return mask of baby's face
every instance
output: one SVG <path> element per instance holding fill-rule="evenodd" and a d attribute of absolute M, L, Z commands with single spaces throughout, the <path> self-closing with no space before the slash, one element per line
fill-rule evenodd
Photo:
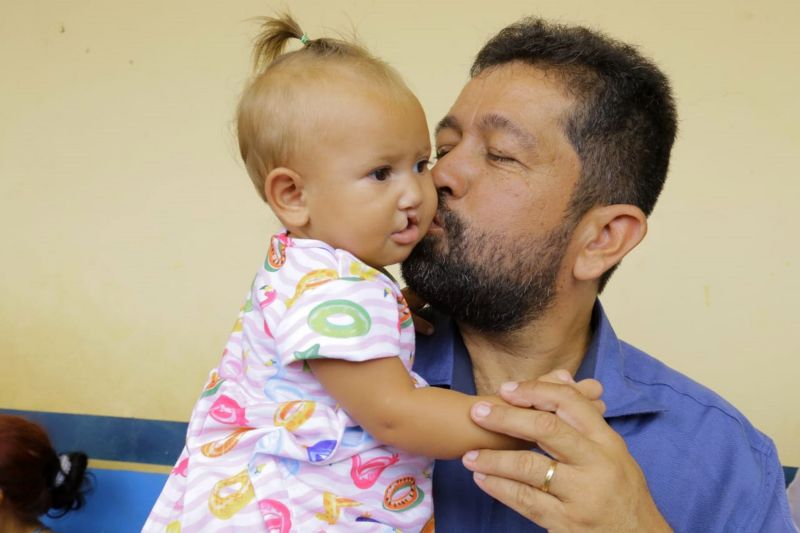
<path fill-rule="evenodd" d="M 322 117 L 306 140 L 301 151 L 306 155 L 300 171 L 304 178 L 304 190 L 310 213 L 309 236 L 350 252 L 374 268 L 401 262 L 426 233 L 436 210 L 437 196 L 429 168 L 431 149 L 429 134 L 423 111 L 417 100 L 410 95 L 401 95 L 345 82 L 342 90 L 334 89 L 314 105 L 317 109 L 308 111 L 309 116 Z"/>

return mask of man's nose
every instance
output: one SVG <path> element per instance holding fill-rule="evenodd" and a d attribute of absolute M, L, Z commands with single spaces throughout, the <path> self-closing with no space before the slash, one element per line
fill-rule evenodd
<path fill-rule="evenodd" d="M 464 158 L 453 150 L 439 159 L 431 170 L 435 186 L 446 194 L 456 197 L 461 197 L 466 193 L 468 186 L 467 176 L 469 171 L 464 165 Z"/>

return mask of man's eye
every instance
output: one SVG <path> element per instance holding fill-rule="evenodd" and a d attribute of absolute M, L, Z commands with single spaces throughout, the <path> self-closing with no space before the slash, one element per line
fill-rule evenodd
<path fill-rule="evenodd" d="M 437 148 L 437 149 L 435 153 L 435 157 L 437 160 L 442 158 L 448 154 L 450 150 L 446 148 Z"/>
<path fill-rule="evenodd" d="M 420 174 L 425 172 L 426 170 L 430 168 L 430 159 L 429 161 L 428 157 L 417 162 L 415 166 L 415 171 Z"/>
<path fill-rule="evenodd" d="M 391 172 L 391 168 L 387 167 L 383 167 L 374 170 L 366 176 L 372 178 L 378 181 L 383 181 L 387 180 L 390 176 Z"/>
<path fill-rule="evenodd" d="M 489 152 L 488 154 L 487 152 L 487 156 L 491 161 L 502 162 L 513 162 L 517 161 L 513 158 L 506 156 L 494 153 Z"/>

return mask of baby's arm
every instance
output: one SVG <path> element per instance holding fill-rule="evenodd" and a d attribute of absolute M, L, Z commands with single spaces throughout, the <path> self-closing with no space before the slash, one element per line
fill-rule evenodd
<path fill-rule="evenodd" d="M 499 396 L 471 396 L 454 391 L 435 387 L 415 388 L 413 381 L 398 357 L 388 357 L 361 362 L 353 362 L 337 359 L 309 359 L 308 363 L 319 381 L 347 412 L 350 416 L 379 441 L 410 453 L 440 459 L 455 459 L 472 449 L 521 449 L 530 447 L 530 443 L 482 429 L 471 421 L 469 411 L 476 402 L 505 403 Z"/>

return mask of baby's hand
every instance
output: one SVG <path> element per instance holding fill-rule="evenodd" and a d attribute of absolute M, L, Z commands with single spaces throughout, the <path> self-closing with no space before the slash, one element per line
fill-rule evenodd
<path fill-rule="evenodd" d="M 431 335 L 434 331 L 433 325 L 426 319 L 419 315 L 419 312 L 429 308 L 426 302 L 408 287 L 404 287 L 402 291 L 411 312 L 414 325 L 417 332 L 424 335 Z"/>

